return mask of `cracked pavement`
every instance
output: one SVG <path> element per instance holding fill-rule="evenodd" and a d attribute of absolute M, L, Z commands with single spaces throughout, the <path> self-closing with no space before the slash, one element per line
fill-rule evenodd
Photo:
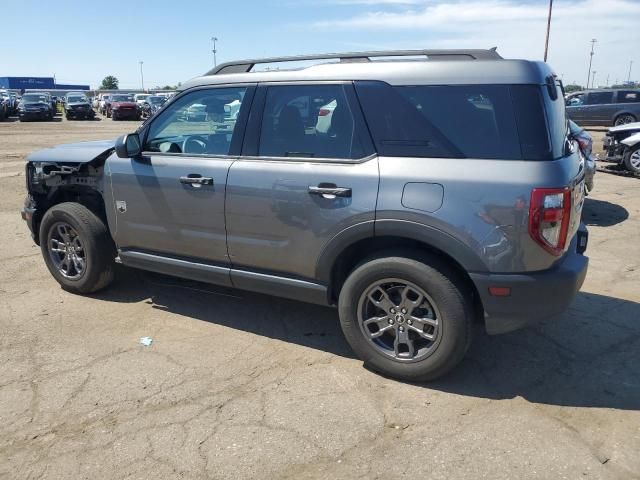
<path fill-rule="evenodd" d="M 49 274 L 19 215 L 24 195 L 23 157 L 30 151 L 63 142 L 108 138 L 135 128 L 133 122 L 65 122 L 50 123 L 0 122 L 0 327 L 0 479 L 240 479 L 267 478 L 298 479 L 338 478 L 505 479 L 621 479 L 640 478 L 640 218 L 640 181 L 598 173 L 595 192 L 586 200 L 584 218 L 590 229 L 590 270 L 582 291 L 566 314 L 523 331 L 489 338 L 479 327 L 467 359 L 446 378 L 430 384 L 404 384 L 370 373 L 354 358 L 341 334 L 335 310 L 121 268 L 112 288 L 84 298 L 63 292 Z M 142 335 L 155 339 L 149 348 L 137 344 Z"/>

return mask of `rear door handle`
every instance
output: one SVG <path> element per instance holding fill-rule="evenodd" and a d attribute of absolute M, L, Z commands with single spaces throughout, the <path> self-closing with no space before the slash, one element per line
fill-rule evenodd
<path fill-rule="evenodd" d="M 352 197 L 352 189 L 350 188 L 337 187 L 335 184 L 322 183 L 317 186 L 308 186 L 308 193 L 312 195 L 318 195 L 324 198 L 329 199 L 333 199 L 337 197 Z"/>
<path fill-rule="evenodd" d="M 213 177 L 204 177 L 199 174 L 190 174 L 186 176 L 181 176 L 179 179 L 180 183 L 187 184 L 195 187 L 199 187 L 203 185 L 214 185 Z"/>

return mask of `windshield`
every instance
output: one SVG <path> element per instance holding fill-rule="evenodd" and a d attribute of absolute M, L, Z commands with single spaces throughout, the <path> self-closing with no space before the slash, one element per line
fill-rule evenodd
<path fill-rule="evenodd" d="M 68 96 L 67 102 L 72 103 L 74 103 L 87 102 L 87 101 L 86 97 L 80 96 L 70 96 L 69 98 Z"/>
<path fill-rule="evenodd" d="M 42 95 L 24 95 L 21 100 L 25 103 L 37 103 L 46 102 L 46 96 Z"/>
<path fill-rule="evenodd" d="M 164 103 L 165 102 L 165 98 L 164 97 L 156 96 L 152 96 L 147 99 L 147 101 L 150 103 L 154 105 L 160 105 Z"/>
<path fill-rule="evenodd" d="M 132 97 L 127 95 L 114 95 L 109 99 L 113 102 L 128 102 L 132 101 Z"/>
<path fill-rule="evenodd" d="M 144 100 L 150 97 L 150 95 L 142 94 L 144 95 L 138 95 L 136 96 L 136 100 Z"/>

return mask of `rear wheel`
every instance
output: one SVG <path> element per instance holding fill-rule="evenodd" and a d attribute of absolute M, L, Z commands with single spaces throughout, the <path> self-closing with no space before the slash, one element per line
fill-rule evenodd
<path fill-rule="evenodd" d="M 454 271 L 434 257 L 423 257 L 419 260 L 392 255 L 372 259 L 358 266 L 347 278 L 339 297 L 339 309 L 341 326 L 349 344 L 366 365 L 389 376 L 410 381 L 432 380 L 445 374 L 461 361 L 470 345 L 473 313 L 464 284 Z"/>
<path fill-rule="evenodd" d="M 637 120 L 636 119 L 633 115 L 629 114 L 624 114 L 617 116 L 614 122 L 614 126 L 617 126 L 635 122 Z"/>
<path fill-rule="evenodd" d="M 640 174 L 640 143 L 633 148 L 634 149 L 629 149 L 624 156 L 623 161 L 624 165 L 626 169 L 636 174 Z"/>
<path fill-rule="evenodd" d="M 67 202 L 53 206 L 44 215 L 40 229 L 41 250 L 46 264 L 52 275 L 64 289 L 76 293 L 92 293 L 105 287 L 113 281 L 115 251 L 109 232 L 101 219 L 83 205 L 76 203 Z"/>

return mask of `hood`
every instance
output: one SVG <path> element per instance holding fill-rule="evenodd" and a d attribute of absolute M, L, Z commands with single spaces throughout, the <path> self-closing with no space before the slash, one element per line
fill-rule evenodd
<path fill-rule="evenodd" d="M 636 130 L 640 131 L 640 122 L 632 122 L 634 123 L 630 123 L 613 127 L 609 128 L 609 132 L 615 133 L 627 131 L 632 131 Z"/>
<path fill-rule="evenodd" d="M 138 104 L 132 101 L 119 102 L 115 101 L 111 101 L 110 103 L 112 107 L 116 106 L 121 107 L 123 106 L 128 107 L 136 107 L 137 105 Z"/>
<path fill-rule="evenodd" d="M 66 106 L 86 106 L 90 105 L 90 102 L 88 101 L 80 101 L 78 102 L 67 102 Z"/>
<path fill-rule="evenodd" d="M 27 157 L 27 162 L 49 162 L 54 163 L 77 164 L 87 163 L 93 160 L 97 157 L 113 149 L 115 145 L 115 140 L 110 140 L 106 141 L 95 141 L 65 144 L 59 145 L 55 147 L 34 152 Z"/>

